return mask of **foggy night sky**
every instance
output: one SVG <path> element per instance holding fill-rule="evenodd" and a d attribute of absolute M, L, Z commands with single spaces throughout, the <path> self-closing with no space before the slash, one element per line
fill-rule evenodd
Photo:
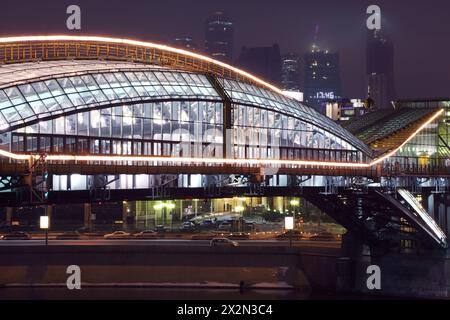
<path fill-rule="evenodd" d="M 91 0 L 65 0 L 39 1 L 24 0 L 3 2 L 0 11 L 0 36 L 36 34 L 66 34 L 105 35 L 168 43 L 178 36 L 191 35 L 199 47 L 203 49 L 205 18 L 214 10 L 224 10 L 234 22 L 234 59 L 238 57 L 242 46 L 263 46 L 278 43 L 282 52 L 295 51 L 302 55 L 312 44 L 316 24 L 320 24 L 319 41 L 321 47 L 340 52 L 341 59 L 341 75 L 345 97 L 364 97 L 365 52 L 366 40 L 366 9 L 371 3 L 381 6 L 384 22 L 383 27 L 395 45 L 395 65 L 397 97 L 402 98 L 417 98 L 450 97 L 450 0 L 413 1 L 409 0 L 255 0 Z M 82 30 L 75 32 L 66 29 L 66 7 L 71 4 L 78 4 L 82 11 Z"/>

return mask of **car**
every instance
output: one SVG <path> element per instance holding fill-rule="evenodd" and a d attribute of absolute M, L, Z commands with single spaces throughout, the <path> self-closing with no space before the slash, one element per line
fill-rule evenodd
<path fill-rule="evenodd" d="M 235 241 L 231 240 L 227 238 L 213 238 L 212 240 L 211 238 L 210 245 L 212 247 L 235 247 L 239 246 L 239 243 Z"/>
<path fill-rule="evenodd" d="M 116 231 L 115 232 L 108 234 L 106 234 L 104 235 L 104 239 L 126 239 L 131 238 L 131 234 L 123 231 Z"/>
<path fill-rule="evenodd" d="M 315 241 L 338 241 L 339 239 L 339 237 L 338 236 L 328 232 L 323 232 L 316 235 L 310 237 L 309 239 Z"/>
<path fill-rule="evenodd" d="M 70 232 L 65 232 L 61 234 L 56 235 L 56 239 L 59 240 L 77 240 L 81 237 L 79 232 L 77 231 L 68 231 Z"/>
<path fill-rule="evenodd" d="M 138 233 L 134 234 L 134 237 L 140 239 L 154 239 L 158 238 L 158 234 L 156 231 L 150 230 L 145 230 Z"/>
<path fill-rule="evenodd" d="M 157 225 L 154 230 L 155 231 L 158 233 L 163 233 L 167 231 L 167 228 L 165 226 L 161 225 Z"/>
<path fill-rule="evenodd" d="M 180 232 L 192 232 L 196 231 L 196 226 L 193 222 L 187 221 L 189 222 L 184 222 L 179 229 Z"/>
<path fill-rule="evenodd" d="M 31 235 L 27 234 L 29 233 L 19 231 L 15 231 L 15 232 L 8 233 L 2 236 L 1 239 L 4 240 L 29 240 L 31 239 Z"/>
<path fill-rule="evenodd" d="M 297 230 L 288 230 L 283 233 L 277 235 L 276 238 L 278 240 L 301 240 L 303 237 L 301 232 Z"/>
<path fill-rule="evenodd" d="M 232 228 L 232 227 L 231 223 L 227 222 L 223 222 L 222 224 L 221 222 L 218 228 L 219 231 L 226 231 L 230 232 Z"/>
<path fill-rule="evenodd" d="M 211 220 L 207 219 L 203 221 L 202 221 L 200 225 L 200 228 L 203 229 L 214 229 L 215 227 L 215 223 Z"/>

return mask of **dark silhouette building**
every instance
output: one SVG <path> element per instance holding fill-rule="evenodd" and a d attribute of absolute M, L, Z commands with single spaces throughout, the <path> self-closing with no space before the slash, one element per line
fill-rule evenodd
<path fill-rule="evenodd" d="M 366 75 L 366 79 L 368 91 L 368 96 L 373 100 L 374 108 L 379 109 L 388 108 L 392 108 L 392 102 L 396 97 L 394 78 L 394 46 L 381 31 L 368 31 L 366 59 L 367 66 Z"/>
<path fill-rule="evenodd" d="M 227 62 L 233 62 L 233 22 L 222 12 L 218 11 L 209 16 L 206 22 L 205 37 L 205 52 L 215 59 L 221 60 Z"/>
<path fill-rule="evenodd" d="M 270 47 L 255 47 L 251 48 L 243 47 L 241 51 L 238 63 L 242 68 L 251 72 L 269 82 L 276 85 L 281 85 L 281 57 L 279 45 L 275 44 Z"/>
<path fill-rule="evenodd" d="M 288 53 L 282 56 L 282 62 L 281 81 L 282 89 L 288 91 L 301 91 L 300 74 L 300 69 L 301 63 L 299 54 L 293 53 Z"/>
<path fill-rule="evenodd" d="M 197 45 L 193 40 L 192 38 L 188 36 L 183 36 L 185 37 L 179 37 L 175 38 L 173 42 L 176 47 L 184 49 L 191 51 L 196 51 L 198 50 L 198 46 Z"/>
<path fill-rule="evenodd" d="M 332 100 L 340 99 L 342 96 L 339 59 L 339 54 L 330 52 L 327 50 L 321 50 L 317 45 L 313 45 L 312 50 L 304 55 L 304 98 L 306 103 L 324 115 L 327 101 Z"/>

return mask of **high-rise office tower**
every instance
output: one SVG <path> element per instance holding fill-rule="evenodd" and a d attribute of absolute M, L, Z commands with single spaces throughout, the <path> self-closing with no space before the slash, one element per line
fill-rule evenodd
<path fill-rule="evenodd" d="M 312 50 L 308 52 L 304 55 L 304 98 L 306 103 L 324 115 L 327 101 L 331 100 L 340 99 L 342 95 L 339 60 L 339 54 L 330 52 L 327 50 L 321 50 L 317 45 L 313 45 Z"/>
<path fill-rule="evenodd" d="M 233 60 L 233 24 L 231 20 L 222 12 L 218 11 L 209 16 L 206 22 L 205 37 L 205 52 L 214 58 L 220 60 L 231 63 Z"/>
<path fill-rule="evenodd" d="M 374 108 L 379 109 L 388 108 L 392 108 L 392 102 L 396 97 L 394 81 L 394 47 L 381 30 L 369 31 L 367 39 L 366 58 L 367 67 L 366 74 L 366 79 L 369 97 L 373 100 Z"/>
<path fill-rule="evenodd" d="M 258 47 L 248 48 L 244 47 L 242 48 L 238 62 L 238 65 L 247 70 L 259 76 L 265 80 L 276 85 L 281 85 L 281 57 L 279 45 L 275 44 L 270 47 Z"/>
<path fill-rule="evenodd" d="M 300 76 L 300 56 L 295 53 L 287 53 L 281 57 L 282 62 L 281 81 L 282 85 L 282 89 L 288 91 L 301 91 Z"/>

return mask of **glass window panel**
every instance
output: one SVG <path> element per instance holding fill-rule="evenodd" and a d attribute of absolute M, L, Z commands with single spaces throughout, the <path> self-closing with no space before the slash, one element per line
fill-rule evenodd
<path fill-rule="evenodd" d="M 127 87 L 125 86 L 129 86 L 131 85 L 130 83 L 123 73 L 122 73 L 119 72 L 114 74 L 116 77 L 118 81 L 122 86 Z"/>
<path fill-rule="evenodd" d="M 80 95 L 85 102 L 85 104 L 90 105 L 88 104 L 96 103 L 95 97 L 89 92 L 81 92 Z"/>
<path fill-rule="evenodd" d="M 65 93 L 75 93 L 76 91 L 76 90 L 71 81 L 67 78 L 62 78 L 64 79 L 59 79 L 57 80 L 60 85 L 63 89 Z"/>
<path fill-rule="evenodd" d="M 115 88 L 113 89 L 114 91 L 117 95 L 119 99 L 129 98 L 129 97 L 123 88 Z"/>
<path fill-rule="evenodd" d="M 125 72 L 124 74 L 130 83 L 134 86 L 140 86 L 141 84 L 136 75 L 132 72 Z"/>
<path fill-rule="evenodd" d="M 111 89 L 104 89 L 103 91 L 108 99 L 108 100 L 112 101 L 117 100 L 119 99 L 116 93 Z"/>
<path fill-rule="evenodd" d="M 78 118 L 77 127 L 78 135 L 88 135 L 89 116 L 89 114 L 88 112 L 84 112 L 82 113 L 78 113 Z"/>
<path fill-rule="evenodd" d="M 119 82 L 114 75 L 115 74 L 109 73 L 104 74 L 104 76 L 107 81 L 112 88 L 118 88 L 120 87 L 120 83 Z"/>
<path fill-rule="evenodd" d="M 70 99 L 74 106 L 81 106 L 86 104 L 84 100 L 81 98 L 80 94 L 76 93 L 73 93 L 68 95 L 69 99 Z"/>
<path fill-rule="evenodd" d="M 50 93 L 54 96 L 62 95 L 64 93 L 61 87 L 57 81 L 55 80 L 47 80 L 49 81 L 45 81 L 45 86 L 43 85 L 39 85 L 39 90 L 41 90 L 42 91 L 38 91 L 37 87 L 34 87 L 35 89 L 38 93 L 42 100 L 50 97 Z M 47 89 L 45 87 L 46 85 Z"/>
<path fill-rule="evenodd" d="M 165 79 L 169 80 L 167 81 L 171 83 L 177 82 L 175 78 L 171 72 L 166 72 L 162 74 L 167 78 Z"/>
<path fill-rule="evenodd" d="M 32 86 L 28 84 L 24 85 L 22 85 L 18 87 L 21 92 L 27 101 L 34 101 L 39 99 L 38 95 L 37 94 L 34 90 Z"/>
<path fill-rule="evenodd" d="M 105 77 L 101 74 L 95 74 L 97 75 L 93 75 L 94 80 L 95 80 L 100 87 L 100 88 L 105 89 L 111 88 L 108 82 Z"/>
<path fill-rule="evenodd" d="M 65 117 L 66 123 L 66 134 L 71 135 L 76 135 L 77 131 L 77 116 L 75 113 L 74 115 L 70 115 Z"/>
<path fill-rule="evenodd" d="M 0 90 L 0 109 L 2 109 L 6 107 L 8 107 L 12 105 L 9 99 L 6 94 L 5 94 L 3 90 Z"/>
<path fill-rule="evenodd" d="M 100 102 L 107 102 L 108 100 L 108 99 L 105 95 L 101 90 L 96 90 L 92 91 L 92 93 L 97 101 Z"/>
<path fill-rule="evenodd" d="M 133 87 L 127 87 L 125 88 L 124 89 L 126 93 L 127 93 L 128 97 L 133 98 L 139 97 L 139 95 Z"/>
<path fill-rule="evenodd" d="M 80 92 L 87 91 L 88 89 L 86 85 L 81 78 L 82 77 L 71 77 L 69 78 L 72 83 L 78 92 Z"/>
<path fill-rule="evenodd" d="M 62 95 L 64 96 L 59 96 L 54 98 L 61 107 L 63 109 L 69 109 L 73 107 L 73 105 L 71 101 L 66 97 L 68 96 Z"/>
<path fill-rule="evenodd" d="M 6 108 L 2 110 L 1 111 L 4 117 L 8 123 L 14 122 L 21 119 L 20 115 L 19 114 L 16 110 L 15 108 L 11 107 L 10 108 Z"/>
<path fill-rule="evenodd" d="M 168 82 L 168 81 L 164 75 L 163 73 L 159 72 L 155 72 L 150 75 L 154 75 L 154 78 L 155 76 L 157 80 L 154 81 L 156 82 L 160 82 L 162 84 L 167 84 Z M 149 77 L 150 80 L 153 81 L 153 79 Z M 149 76 L 148 72 L 147 75 L 148 76 Z"/>
<path fill-rule="evenodd" d="M 97 84 L 92 76 L 93 75 L 83 75 L 85 76 L 81 76 L 81 78 L 84 82 L 90 91 L 98 89 L 98 85 Z"/>
<path fill-rule="evenodd" d="M 141 84 L 145 86 L 145 85 L 149 85 L 151 84 L 148 78 L 147 77 L 144 72 L 134 72 L 134 73 L 136 77 L 140 82 Z"/>
<path fill-rule="evenodd" d="M 16 87 L 14 87 L 5 89 L 6 94 L 9 98 L 13 105 L 17 105 L 21 104 L 25 102 L 25 100 L 20 92 Z"/>

